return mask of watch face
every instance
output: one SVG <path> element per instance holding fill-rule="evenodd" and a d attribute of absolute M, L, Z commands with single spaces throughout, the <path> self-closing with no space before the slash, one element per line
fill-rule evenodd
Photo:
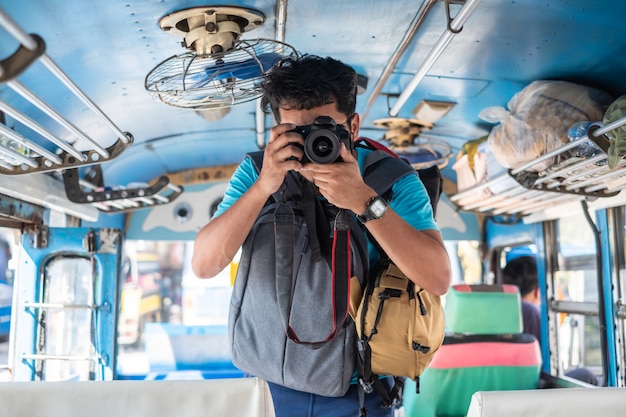
<path fill-rule="evenodd" d="M 387 206 L 383 200 L 381 199 L 375 199 L 371 204 L 369 208 L 370 212 L 377 218 L 381 217 L 385 214 Z"/>

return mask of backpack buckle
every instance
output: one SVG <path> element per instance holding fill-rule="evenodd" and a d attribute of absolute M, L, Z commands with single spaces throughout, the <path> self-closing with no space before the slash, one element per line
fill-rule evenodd
<path fill-rule="evenodd" d="M 358 381 L 361 386 L 363 390 L 366 394 L 370 394 L 372 393 L 374 388 L 373 387 L 374 381 L 371 380 L 367 382 L 361 377 L 358 380 Z"/>

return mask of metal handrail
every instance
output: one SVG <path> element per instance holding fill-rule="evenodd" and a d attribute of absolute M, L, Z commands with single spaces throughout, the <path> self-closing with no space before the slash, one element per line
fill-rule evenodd
<path fill-rule="evenodd" d="M 132 143 L 132 135 L 121 130 L 64 72 L 45 51 L 45 43 L 41 37 L 27 33 L 0 7 L 0 25 L 19 42 L 20 46 L 12 56 L 4 60 L 0 60 L 0 81 L 69 132 L 81 142 L 91 148 L 89 152 L 81 151 L 70 143 L 52 134 L 42 126 L 19 111 L 0 101 L 0 110 L 10 116 L 23 125 L 45 138 L 72 157 L 72 167 L 105 162 L 118 154 L 112 155 L 109 148 L 105 148 L 18 81 L 17 77 L 29 69 L 35 60 L 39 62 L 76 97 L 96 115 L 115 135 L 122 144 L 128 146 Z M 0 145 L 0 172 L 6 174 L 24 174 L 57 170 L 66 167 L 68 158 L 50 151 L 0 123 L 0 135 L 9 139 L 22 148 L 24 152 L 17 152 L 7 146 Z"/>

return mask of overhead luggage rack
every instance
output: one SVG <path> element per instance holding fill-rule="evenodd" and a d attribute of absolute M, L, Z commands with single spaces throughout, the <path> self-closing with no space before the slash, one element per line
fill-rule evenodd
<path fill-rule="evenodd" d="M 0 174 L 16 175 L 51 172 L 62 173 L 67 198 L 73 203 L 90 205 L 105 213 L 126 212 L 171 202 L 183 192 L 183 188 L 170 183 L 169 177 L 163 176 L 150 185 L 142 184 L 127 186 L 104 187 L 100 165 L 115 158 L 132 145 L 134 139 L 132 135 L 119 129 L 111 120 L 57 65 L 47 54 L 44 40 L 38 35 L 25 33 L 0 7 L 0 26 L 16 39 L 19 45 L 12 55 L 0 60 L 0 88 L 5 88 L 0 96 Z M 54 79 L 63 85 L 112 132 L 116 139 L 111 146 L 102 146 L 103 139 L 97 140 L 90 136 L 18 80 L 36 62 L 41 63 L 52 75 Z M 78 168 L 91 165 L 94 182 L 79 180 Z M 47 118 L 35 120 L 28 114 L 32 111 L 43 112 Z M 6 99 L 15 97 L 20 105 L 8 104 Z M 58 180 L 58 176 L 54 174 L 49 177 Z"/>
<path fill-rule="evenodd" d="M 130 133 L 121 131 L 109 118 L 57 65 L 47 54 L 44 40 L 38 35 L 25 33 L 0 7 L 0 25 L 19 42 L 19 47 L 12 55 L 0 61 L 0 87 L 4 85 L 49 117 L 53 123 L 46 127 L 26 115 L 24 110 L 17 109 L 0 99 L 0 174 L 12 175 L 29 174 L 102 163 L 113 159 L 133 143 L 133 138 Z M 64 85 L 110 129 L 118 140 L 112 145 L 105 148 L 16 79 L 37 61 L 44 65 L 58 81 Z M 49 127 L 59 128 L 69 133 L 64 140 Z M 17 129 L 9 128 L 6 121 L 8 115 Z"/>
<path fill-rule="evenodd" d="M 472 187 L 451 196 L 450 200 L 462 210 L 488 215 L 506 215 L 520 217 L 563 204 L 585 200 L 592 201 L 601 198 L 616 197 L 626 186 L 626 163 L 622 158 L 614 168 L 609 167 L 607 153 L 611 141 L 605 134 L 626 124 L 626 117 L 609 124 L 595 123 L 590 126 L 585 135 L 522 165 Z M 590 140 L 597 146 L 597 152 L 590 156 L 580 156 L 575 150 Z M 533 166 L 546 161 L 557 161 L 549 168 L 539 172 L 532 170 Z"/>

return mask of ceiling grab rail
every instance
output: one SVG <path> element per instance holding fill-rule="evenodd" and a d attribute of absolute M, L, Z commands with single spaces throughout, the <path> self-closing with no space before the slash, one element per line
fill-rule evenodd
<path fill-rule="evenodd" d="M 389 112 L 390 116 L 394 117 L 398 115 L 402 107 L 423 79 L 432 66 L 444 51 L 454 36 L 460 32 L 464 24 L 481 2 L 481 0 L 467 0 L 456 16 L 452 20 L 449 16 L 449 8 L 451 0 L 445 0 L 446 12 L 448 16 L 448 24 L 445 32 L 441 36 L 426 58 L 424 62 L 407 86 L 400 95 L 394 105 Z"/>
<path fill-rule="evenodd" d="M 119 129 L 111 120 L 61 69 L 45 52 L 46 47 L 43 39 L 37 35 L 27 33 L 0 7 L 0 25 L 21 44 L 14 54 L 0 62 L 0 84 L 4 83 L 10 88 L 78 138 L 90 145 L 93 149 L 85 151 L 79 151 L 70 143 L 52 134 L 42 126 L 0 100 L 0 111 L 12 117 L 20 123 L 43 137 L 65 152 L 57 155 L 5 126 L 4 120 L 0 120 L 1 134 L 22 148 L 17 151 L 7 146 L 0 146 L 0 174 L 25 174 L 71 168 L 105 162 L 117 156 L 134 142 L 132 135 Z M 107 149 L 103 147 L 19 82 L 15 79 L 30 67 L 35 60 L 40 62 L 108 127 L 117 136 L 117 141 Z"/>
<path fill-rule="evenodd" d="M 429 0 L 422 3 L 417 13 L 414 17 L 408 29 L 394 52 L 388 61 L 382 73 L 374 87 L 372 92 L 368 100 L 365 111 L 362 114 L 361 118 L 365 119 L 373 104 L 380 94 L 389 77 L 390 77 L 397 64 L 414 38 L 426 17 L 434 5 L 439 0 Z"/>

